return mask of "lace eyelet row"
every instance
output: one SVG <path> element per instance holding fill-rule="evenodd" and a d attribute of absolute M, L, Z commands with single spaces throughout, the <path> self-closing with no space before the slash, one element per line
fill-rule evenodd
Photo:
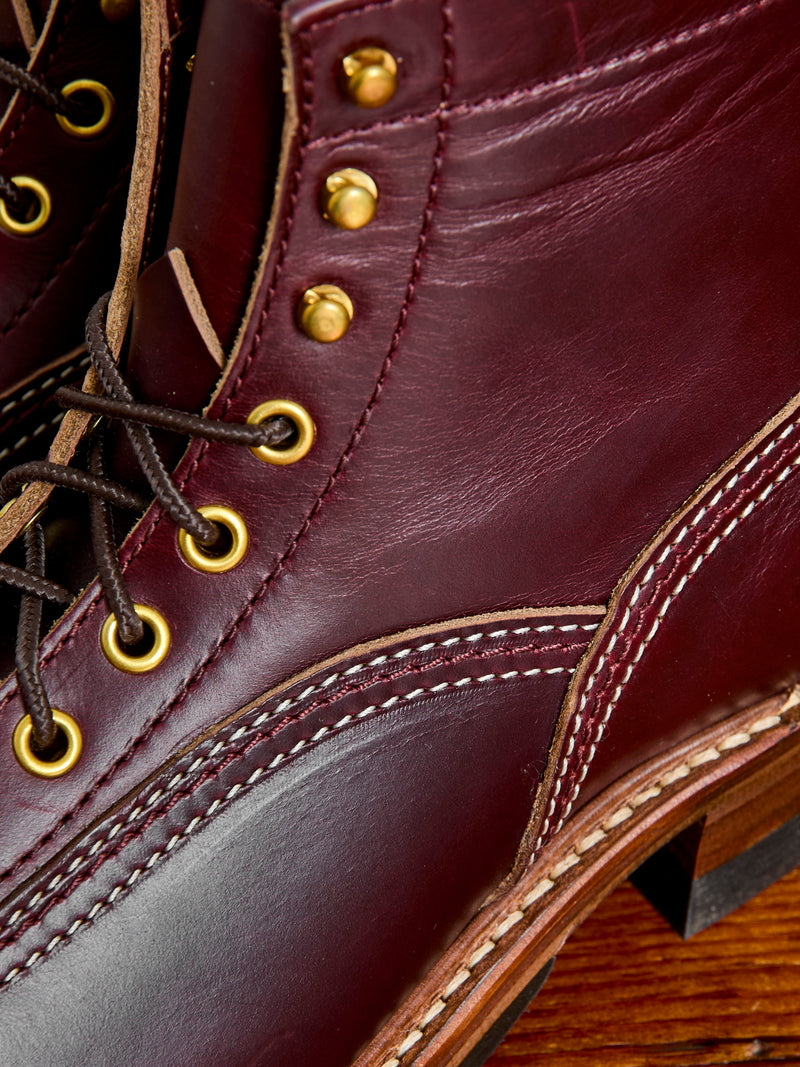
<path fill-rule="evenodd" d="M 201 572 L 215 574 L 227 572 L 242 563 L 250 544 L 245 519 L 228 506 L 218 504 L 199 507 L 200 515 L 219 527 L 225 542 L 221 552 L 205 547 L 183 529 L 177 533 L 177 546 L 186 564 Z M 319 202 L 323 219 L 343 230 L 357 231 L 373 221 L 379 191 L 373 177 L 353 167 L 329 175 Z M 164 617 L 152 607 L 137 603 L 134 608 L 144 624 L 147 636 L 144 650 L 133 652 L 120 643 L 116 617 L 109 615 L 100 629 L 100 645 L 107 660 L 122 672 L 140 674 L 155 669 L 167 658 L 171 645 L 170 629 Z M 361 107 L 378 107 L 389 100 L 396 90 L 396 66 L 391 56 L 379 49 L 349 55 L 343 63 L 350 98 Z M 298 310 L 298 323 L 312 340 L 337 341 L 348 329 L 354 313 L 351 298 L 336 286 L 324 285 L 305 292 Z M 287 448 L 251 447 L 253 454 L 264 462 L 281 466 L 295 463 L 307 455 L 315 440 L 316 430 L 310 415 L 300 404 L 285 400 L 271 400 L 258 405 L 248 416 L 247 423 L 258 424 L 280 416 L 293 421 L 297 437 Z M 52 779 L 65 773 L 76 764 L 82 747 L 80 729 L 74 720 L 53 708 L 55 723 L 68 740 L 67 751 L 52 761 L 42 760 L 32 752 L 30 716 L 22 717 L 14 734 L 14 750 L 21 765 L 31 773 Z M 61 127 L 75 136 L 99 136 L 113 118 L 113 96 L 101 96 L 103 115 L 92 127 L 77 127 L 57 115 Z M 43 221 L 36 220 L 23 232 L 34 232 L 45 224 L 50 211 L 49 196 L 43 186 L 29 187 L 41 198 Z M 363 89 L 364 70 L 376 84 L 380 73 L 383 96 Z M 72 91 L 92 90 L 95 86 L 85 80 L 71 84 Z M 4 224 L 3 204 L 0 200 L 0 224 Z"/>
<path fill-rule="evenodd" d="M 108 614 L 101 628 L 99 638 L 100 646 L 108 662 L 118 670 L 132 674 L 148 673 L 165 661 L 171 646 L 170 627 L 163 615 L 151 606 L 136 603 L 134 607 L 145 628 L 146 636 L 142 650 L 130 650 L 119 640 L 117 619 Z M 210 574 L 224 573 L 239 565 L 246 555 L 249 545 L 249 535 L 245 521 L 236 511 L 224 505 L 206 505 L 197 509 L 202 516 L 220 527 L 226 542 L 221 552 L 206 548 L 183 530 L 178 531 L 177 543 L 183 559 L 196 570 Z M 65 774 L 75 766 L 81 754 L 81 732 L 76 720 L 53 708 L 54 718 L 61 734 L 68 738 L 67 750 L 51 760 L 36 754 L 32 746 L 32 724 L 29 715 L 22 716 L 14 733 L 13 750 L 22 768 L 38 777 L 53 779 Z M 253 454 L 264 462 L 281 466 L 295 463 L 308 453 L 315 439 L 315 427 L 310 415 L 301 405 L 287 399 L 263 402 L 253 410 L 247 420 L 251 424 L 259 424 L 278 417 L 289 418 L 297 429 L 296 439 L 286 448 L 252 447 Z"/>
<path fill-rule="evenodd" d="M 52 200 L 48 188 L 38 179 L 28 175 L 17 175 L 9 180 L 18 188 L 32 194 L 33 200 L 29 211 L 23 219 L 13 214 L 5 200 L 0 197 L 0 227 L 13 236 L 30 237 L 42 231 L 49 221 L 52 211 Z M 61 128 L 72 137 L 83 139 L 93 139 L 104 134 L 113 121 L 116 108 L 114 96 L 106 86 L 92 79 L 78 79 L 65 86 L 60 92 L 68 99 L 79 93 L 90 93 L 100 105 L 100 117 L 86 125 L 75 123 L 62 114 L 54 115 Z"/>

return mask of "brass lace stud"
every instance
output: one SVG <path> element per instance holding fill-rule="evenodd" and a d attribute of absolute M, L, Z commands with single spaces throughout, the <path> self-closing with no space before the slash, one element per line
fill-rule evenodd
<path fill-rule="evenodd" d="M 321 200 L 323 217 L 339 228 L 346 230 L 357 230 L 367 225 L 374 217 L 378 196 L 377 185 L 369 175 L 362 171 L 354 168 L 347 168 L 332 173 L 326 180 Z"/>
<path fill-rule="evenodd" d="M 356 50 L 345 57 L 342 62 L 348 93 L 351 99 L 357 106 L 365 108 L 378 108 L 384 106 L 395 94 L 397 87 L 397 64 L 395 58 L 385 50 L 374 46 L 367 46 Z"/>
<path fill-rule="evenodd" d="M 306 289 L 299 302 L 297 311 L 299 324 L 307 336 L 312 340 L 323 343 L 332 343 L 342 338 L 349 328 L 354 314 L 354 308 L 351 300 L 345 292 L 335 285 L 322 284 Z"/>

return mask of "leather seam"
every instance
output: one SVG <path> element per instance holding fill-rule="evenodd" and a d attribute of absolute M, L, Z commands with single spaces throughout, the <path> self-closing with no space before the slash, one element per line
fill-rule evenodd
<path fill-rule="evenodd" d="M 729 492 L 782 441 L 797 429 L 798 423 L 791 423 L 736 473 L 727 479 L 710 500 L 702 506 L 674 540 L 670 541 L 637 584 L 624 613 L 606 649 L 600 656 L 581 696 L 546 816 L 537 840 L 534 855 L 544 840 L 556 809 L 557 800 L 569 772 L 576 769 L 570 762 L 591 691 L 630 619 L 631 611 L 647 587 L 658 577 L 657 570 L 673 554 L 673 572 L 669 579 L 671 584 L 677 577 L 674 570 L 683 560 L 691 557 L 691 547 L 676 553 L 677 546 Z M 725 527 L 697 557 L 689 568 L 677 581 L 661 607 L 654 622 L 645 636 L 632 642 L 627 651 L 632 657 L 600 720 L 588 724 L 593 729 L 589 739 L 589 748 L 570 796 L 553 832 L 558 832 L 574 806 L 606 725 L 634 669 L 657 632 L 669 608 L 703 564 L 734 531 L 740 522 L 748 518 L 794 471 L 800 462 L 800 454 L 789 462 L 785 454 L 772 468 L 772 474 L 784 461 L 787 465 L 748 503 L 738 512 L 722 510 L 713 520 L 718 524 L 733 515 Z M 651 606 L 661 591 L 663 580 L 654 582 L 651 598 L 642 607 Z M 613 682 L 607 678 L 596 699 L 595 704 Z M 787 444 L 787 450 L 797 447 Z M 698 535 L 709 531 L 697 530 Z"/>
<path fill-rule="evenodd" d="M 525 627 L 512 630 L 505 629 L 408 647 L 390 655 L 362 661 L 345 671 L 332 673 L 320 683 L 306 688 L 296 696 L 282 700 L 270 710 L 261 712 L 250 722 L 240 726 L 227 736 L 219 737 L 207 752 L 202 752 L 184 769 L 172 777 L 166 787 L 159 787 L 139 802 L 127 816 L 108 831 L 102 840 L 95 842 L 81 855 L 71 860 L 68 866 L 51 877 L 44 890 L 38 892 L 20 909 L 16 909 L 0 929 L 0 946 L 7 942 L 10 928 L 26 916 L 39 902 L 45 892 L 56 888 L 67 875 L 74 873 L 85 859 L 92 857 L 125 826 L 129 826 L 146 810 L 153 809 L 147 823 L 135 832 L 140 837 L 156 814 L 165 815 L 165 808 L 158 812 L 152 807 L 161 800 L 172 801 L 179 785 L 225 749 L 225 764 L 204 772 L 191 785 L 194 791 L 211 777 L 216 776 L 235 759 L 244 757 L 254 745 L 269 740 L 289 723 L 296 722 L 317 710 L 377 685 L 388 685 L 413 673 L 419 674 L 445 667 L 452 667 L 467 658 L 474 664 L 480 658 L 526 654 L 537 655 L 556 652 L 565 654 L 574 650 L 575 646 L 557 645 L 538 647 L 534 645 L 496 647 L 436 661 L 413 665 L 392 675 L 374 675 L 358 686 L 344 686 L 329 693 L 327 699 L 308 703 L 309 699 L 330 688 L 333 683 L 371 667 L 381 666 L 393 659 L 401 660 L 411 653 L 440 648 L 467 646 L 480 639 L 550 632 L 556 630 L 570 635 L 576 630 L 593 631 L 598 624 L 570 624 L 561 626 Z M 272 731 L 256 730 L 262 723 L 281 717 Z M 230 751 L 229 746 L 244 738 L 246 743 Z M 302 711 L 291 716 L 286 713 L 302 707 Z"/>
<path fill-rule="evenodd" d="M 266 771 L 274 769 L 288 757 L 318 745 L 323 740 L 341 733 L 378 712 L 389 710 L 397 705 L 411 703 L 446 690 L 471 685 L 477 686 L 515 679 L 575 672 L 575 667 L 558 666 L 547 668 L 534 668 L 524 671 L 516 670 L 473 677 L 465 677 L 455 681 L 443 681 L 431 687 L 417 689 L 407 694 L 399 695 L 395 694 L 379 704 L 369 705 L 358 713 L 345 715 L 333 725 L 322 727 L 310 738 L 299 741 L 289 749 L 275 754 L 269 762 L 254 769 L 243 782 L 238 782 L 228 787 L 224 795 L 213 798 L 201 814 L 195 816 L 180 830 L 175 832 L 163 847 L 156 850 L 122 882 L 117 884 L 103 899 L 95 903 L 84 916 L 75 920 L 65 929 L 54 935 L 43 949 L 34 951 L 24 964 L 10 969 L 0 981 L 0 986 L 6 984 L 51 952 L 57 946 L 72 937 L 77 930 L 91 922 L 106 905 L 113 904 L 119 895 L 132 887 L 139 877 L 168 855 L 178 843 L 189 838 L 201 824 L 205 824 L 217 811 L 235 798 L 243 788 L 250 790 Z M 140 833 L 122 841 L 123 846 L 133 839 L 141 839 Z M 105 856 L 102 863 L 114 857 Z M 8 942 L 6 948 L 13 944 L 13 940 Z"/>
<path fill-rule="evenodd" d="M 0 420 L 5 415 L 45 392 L 49 397 L 53 386 L 74 374 L 82 367 L 88 367 L 89 361 L 88 357 L 83 357 L 78 359 L 70 361 L 55 374 L 48 375 L 44 380 L 33 385 L 24 391 L 20 396 L 10 400 L 0 408 Z M 30 413 L 28 409 L 22 417 Z"/>
<path fill-rule="evenodd" d="M 302 524 L 275 566 L 248 600 L 246 607 L 192 676 L 169 703 L 164 707 L 79 800 L 20 860 L 0 876 L 0 881 L 33 856 L 63 828 L 99 791 L 149 738 L 161 722 L 177 708 L 215 662 L 249 617 L 273 580 L 282 571 L 311 525 L 362 436 L 380 394 L 404 329 L 408 310 L 415 291 L 437 192 L 447 125 L 446 106 L 452 82 L 452 23 L 449 0 L 443 0 L 444 67 L 442 85 L 443 106 L 440 110 L 432 173 L 413 267 L 397 326 L 372 395 L 340 459 Z M 301 140 L 289 209 L 273 276 L 261 314 L 259 330 L 263 327 L 271 297 L 275 290 L 285 254 L 299 193 L 299 178 L 308 138 L 310 106 L 313 100 L 313 66 L 310 52 L 303 57 L 304 82 L 304 122 L 300 132 Z M 50 662 L 60 649 L 72 641 L 101 599 L 97 591 L 84 609 L 81 618 L 42 659 L 42 665 Z M 234 399 L 255 356 L 260 335 L 257 331 L 230 395 L 221 407 L 223 417 Z M 147 533 L 133 550 L 122 568 L 125 573 L 165 516 L 161 513 L 155 520 Z M 204 441 L 184 476 L 177 483 L 182 490 L 199 464 L 207 445 Z M 0 711 L 17 694 L 16 686 L 7 695 L 0 706 Z M 304 49 L 307 35 L 301 36 Z"/>
<path fill-rule="evenodd" d="M 779 713 L 762 717 L 743 730 L 736 731 L 668 771 L 660 774 L 652 785 L 643 789 L 595 827 L 520 899 L 509 901 L 508 911 L 485 941 L 478 946 L 456 971 L 449 983 L 442 989 L 425 1014 L 381 1067 L 400 1067 L 403 1056 L 424 1037 L 424 1030 L 447 1008 L 447 1002 L 472 976 L 474 969 L 496 949 L 502 939 L 525 915 L 530 908 L 555 887 L 557 881 L 567 872 L 583 862 L 586 856 L 617 827 L 632 817 L 636 811 L 659 797 L 664 790 L 685 779 L 701 768 L 724 757 L 727 752 L 750 743 L 753 739 L 781 725 L 788 707 L 784 706 Z"/>
<path fill-rule="evenodd" d="M 64 411 L 59 410 L 51 417 L 40 423 L 37 427 L 30 431 L 25 433 L 12 445 L 5 448 L 0 451 L 0 462 L 3 462 L 37 438 L 46 431 L 52 429 L 60 423 L 64 416 Z"/>
<path fill-rule="evenodd" d="M 451 116 L 468 116 L 492 107 L 533 99 L 550 91 L 567 87 L 572 84 L 590 79 L 595 76 L 638 64 L 652 57 L 702 38 L 717 30 L 736 23 L 783 0 L 750 0 L 744 5 L 675 34 L 661 38 L 651 45 L 641 44 L 626 52 L 596 64 L 526 87 L 514 89 L 502 94 L 451 105 L 446 109 Z M 313 148 L 362 134 L 371 134 L 380 129 L 400 128 L 429 120 L 436 116 L 440 108 L 386 120 L 380 120 L 370 124 L 315 138 L 310 141 L 308 147 Z"/>

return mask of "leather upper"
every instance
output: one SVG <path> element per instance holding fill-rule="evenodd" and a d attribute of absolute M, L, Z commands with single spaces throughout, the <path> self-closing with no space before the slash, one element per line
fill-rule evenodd
<path fill-rule="evenodd" d="M 487 875 L 499 882 L 512 864 L 541 772 L 557 709 L 572 671 L 597 624 L 597 614 L 469 619 L 455 628 L 414 633 L 344 658 L 263 699 L 166 768 L 49 870 L 44 894 L 29 886 L 5 905 L 0 940 L 0 982 L 22 967 L 33 980 L 7 983 L 0 1040 L 2 1063 L 102 1064 L 110 1046 L 124 1063 L 268 1063 L 285 1066 L 309 1062 L 309 1046 L 318 1049 L 323 1063 L 348 1062 L 387 1010 L 423 972 L 432 946 L 443 949 L 486 895 Z M 104 967 L 65 958 L 68 970 L 97 976 L 97 992 L 65 980 L 52 1024 L 59 1036 L 25 1025 L 40 994 L 34 966 L 42 951 L 59 968 L 57 948 L 67 942 L 97 958 L 129 958 L 128 978 L 110 983 Z M 138 902 L 147 917 L 118 916 L 109 906 L 133 885 L 147 887 Z M 211 871 L 199 874 L 198 862 L 226 842 Z M 109 939 L 100 949 L 95 934 Z"/>
<path fill-rule="evenodd" d="M 80 719 L 86 750 L 75 770 L 54 784 L 28 778 L 1 742 L 4 888 L 10 893 L 46 884 L 66 848 L 62 873 L 119 810 L 135 811 L 144 780 L 175 775 L 171 760 L 297 674 L 389 634 L 487 612 L 571 614 L 563 605 L 599 605 L 618 593 L 573 682 L 553 747 L 551 742 L 566 684 L 514 681 L 508 732 L 497 739 L 491 719 L 504 704 L 448 692 L 412 714 L 365 722 L 356 745 L 304 742 L 282 781 L 292 793 L 283 806 L 265 782 L 231 798 L 231 814 L 173 856 L 109 901 L 101 920 L 63 936 L 163 845 L 169 822 L 137 823 L 120 852 L 11 940 L 8 1048 L 20 1040 L 29 998 L 125 948 L 125 932 L 168 924 L 201 972 L 228 973 L 219 956 L 254 892 L 230 824 L 257 849 L 259 820 L 277 819 L 272 872 L 259 907 L 307 930 L 338 960 L 358 919 L 315 898 L 312 886 L 332 885 L 338 902 L 369 877 L 357 916 L 400 905 L 383 894 L 404 854 L 423 914 L 446 898 L 432 929 L 354 939 L 355 971 L 295 970 L 308 948 L 299 933 L 286 957 L 241 980 L 268 984 L 276 1011 L 266 1061 L 344 1063 L 512 866 L 519 842 L 531 850 L 548 795 L 523 833 L 545 764 L 575 779 L 593 762 L 586 797 L 640 758 L 797 676 L 790 626 L 771 629 L 775 658 L 755 677 L 736 664 L 747 629 L 715 642 L 715 676 L 735 678 L 739 690 L 709 689 L 700 656 L 684 701 L 663 701 L 644 726 L 638 696 L 618 694 L 605 749 L 592 732 L 609 707 L 599 703 L 562 764 L 591 659 L 631 621 L 621 598 L 627 571 L 682 528 L 669 520 L 797 392 L 798 221 L 793 206 L 800 164 L 795 128 L 798 58 L 795 11 L 783 0 L 725 8 L 717 3 L 529 5 L 397 0 L 378 4 L 289 3 L 282 14 L 291 94 L 274 208 L 260 261 L 250 227 L 198 208 L 213 196 L 182 177 L 171 240 L 184 253 L 211 321 L 227 349 L 236 307 L 249 307 L 209 414 L 240 422 L 265 399 L 288 398 L 305 405 L 317 425 L 314 449 L 295 466 L 267 466 L 243 448 L 193 442 L 177 470 L 178 482 L 194 504 L 226 503 L 244 515 L 252 541 L 243 563 L 224 575 L 199 574 L 179 557 L 175 526 L 153 507 L 128 537 L 121 554 L 134 600 L 157 607 L 169 622 L 173 642 L 165 663 L 147 675 L 123 675 L 102 657 L 97 637 L 107 609 L 92 585 L 42 645 L 43 676 L 54 704 Z M 174 287 L 145 298 L 153 277 L 169 275 L 163 260 L 141 283 L 133 348 L 144 368 L 150 335 L 186 357 L 137 382 L 152 399 L 180 395 L 180 374 L 203 354 Z M 704 583 L 725 558 L 747 590 L 767 565 L 750 541 L 766 537 L 789 476 L 669 605 L 696 604 L 697 616 L 679 625 L 721 635 L 731 612 Z M 379 115 L 346 102 L 337 73 L 341 55 L 368 40 L 400 57 L 399 92 Z M 380 189 L 376 219 L 361 231 L 344 234 L 320 217 L 319 192 L 329 172 L 351 165 L 370 173 Z M 343 287 L 356 307 L 349 333 L 333 346 L 314 343 L 296 327 L 296 300 L 319 282 Z M 242 35 L 229 8 L 208 0 L 206 52 L 264 47 L 264 37 Z M 269 173 L 262 105 L 229 82 L 223 90 L 237 98 L 236 142 L 259 139 L 254 170 Z M 454 896 L 466 796 L 505 829 L 500 841 L 475 822 L 468 879 Z M 646 692 L 655 693 L 676 668 L 677 639 L 666 621 L 652 660 L 639 656 Z M 349 785 L 356 779 L 375 833 L 359 832 L 359 863 L 335 866 L 347 843 Z M 153 984 L 164 982 L 170 946 L 155 934 L 135 947 Z M 193 880 L 194 863 L 220 849 L 242 875 Z M 300 1030 L 294 1011 L 331 1019 L 331 997 L 342 1014 L 340 1036 Z M 8 739 L 21 711 L 12 679 L 3 690 L 0 727 Z M 183 158 L 200 159 L 210 136 L 193 111 Z M 220 1040 L 206 989 L 198 1002 L 199 1042 Z M 429 804 L 445 829 L 441 855 L 418 829 Z M 765 580 L 757 617 L 768 625 L 784 570 Z M 263 961 L 256 924 L 235 934 L 247 961 Z M 386 777 L 414 786 L 399 808 L 383 801 Z M 197 914 L 211 940 L 188 938 L 187 916 Z M 257 227 L 262 205 L 243 196 L 241 215 Z M 125 1041 L 144 1040 L 133 1000 Z M 676 565 L 691 570 L 708 545 L 699 541 Z M 244 753 L 226 748 L 232 774 L 250 770 Z M 169 1000 L 158 999 L 154 1034 L 165 1034 Z M 426 731 L 439 722 L 448 745 L 425 747 Z M 191 978 L 179 971 L 168 982 L 178 1001 Z M 222 165 L 208 174 L 222 196 L 230 176 Z M 723 526 L 739 505 L 725 500 L 713 514 Z M 390 824 L 397 829 L 397 856 L 380 845 Z M 208 248 L 230 272 L 194 262 Z M 472 750 L 498 744 L 496 767 Z M 294 719 L 279 726 L 289 746 L 297 743 Z M 69 1031 L 80 1063 L 83 1021 Z M 494 772 L 510 792 L 491 799 Z M 742 487 L 759 489 L 747 459 Z M 466 658 L 450 681 L 472 678 Z M 240 1062 L 259 1062 L 247 1038 Z M 258 4 L 242 15 L 260 24 Z"/>

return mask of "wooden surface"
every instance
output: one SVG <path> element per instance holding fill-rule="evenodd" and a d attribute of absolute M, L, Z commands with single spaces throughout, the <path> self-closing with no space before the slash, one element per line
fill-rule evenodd
<path fill-rule="evenodd" d="M 576 932 L 560 952 L 553 971 L 544 988 L 485 1067 L 695 1067 L 701 1065 L 768 1063 L 800 1065 L 800 873 L 798 869 L 721 922 L 684 943 L 628 882 L 615 891 Z"/>

